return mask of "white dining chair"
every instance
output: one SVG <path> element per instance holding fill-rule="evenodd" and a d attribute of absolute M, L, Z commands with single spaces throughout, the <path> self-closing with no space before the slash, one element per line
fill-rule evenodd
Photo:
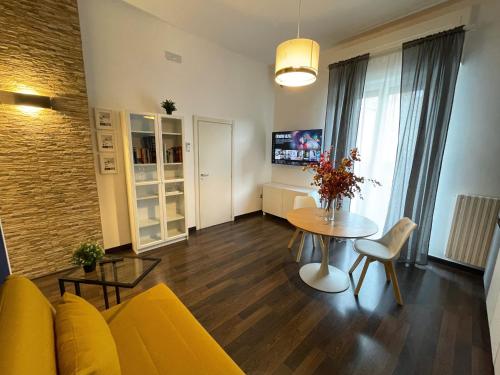
<path fill-rule="evenodd" d="M 394 267 L 393 261 L 398 257 L 403 246 L 417 226 L 413 221 L 405 217 L 397 222 L 382 238 L 375 240 L 361 239 L 354 241 L 354 249 L 359 255 L 349 271 L 351 275 L 365 256 L 366 258 L 354 295 L 358 295 L 365 277 L 368 268 L 371 262 L 378 261 L 384 265 L 386 276 L 386 282 L 392 281 L 394 293 L 398 304 L 403 305 L 403 301 Z"/>
<path fill-rule="evenodd" d="M 300 243 L 296 258 L 296 262 L 300 262 L 301 257 L 304 245 L 306 234 L 311 236 L 313 248 L 315 248 L 314 234 L 307 232 L 297 228 L 294 233 L 288 244 L 288 248 L 290 251 L 298 235 L 302 232 L 302 234 Z M 310 196 L 297 196 L 294 198 L 294 202 L 293 209 L 304 208 L 317 208 L 316 200 Z"/>

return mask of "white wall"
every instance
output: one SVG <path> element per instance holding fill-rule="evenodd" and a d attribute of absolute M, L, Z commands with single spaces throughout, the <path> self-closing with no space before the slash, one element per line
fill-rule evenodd
<path fill-rule="evenodd" d="M 235 121 L 234 132 L 234 214 L 239 215 L 261 209 L 261 184 L 270 180 L 270 154 L 268 150 L 273 117 L 274 96 L 267 66 L 227 50 L 208 41 L 175 28 L 160 20 L 119 0 L 79 0 L 79 7 L 89 106 L 121 110 L 161 112 L 160 103 L 164 98 L 172 98 L 177 104 L 179 111 L 175 113 L 184 116 L 185 122 L 186 142 L 193 142 L 192 115 L 198 115 Z M 124 169 L 121 163 L 119 175 L 97 175 L 105 248 L 130 243 Z M 194 175 L 194 160 L 192 149 L 186 160 L 186 177 L 188 204 L 187 217 L 189 226 L 195 226 Z M 163 53 L 167 50 L 182 55 L 182 65 L 166 61 Z M 122 159 L 121 146 L 119 152 Z"/>
<path fill-rule="evenodd" d="M 328 70 L 322 69 L 319 74 L 316 82 L 312 85 L 299 88 L 292 88 L 275 86 L 275 100 L 274 131 L 312 129 L 323 129 L 325 124 L 328 77 Z M 311 180 L 311 173 L 302 171 L 302 167 L 298 166 L 278 165 L 272 165 L 272 181 L 280 183 L 305 187 L 309 187 Z"/>
<path fill-rule="evenodd" d="M 445 252 L 457 195 L 463 193 L 470 193 L 489 196 L 500 196 L 500 72 L 500 3 L 496 1 L 486 3 L 478 8 L 478 14 L 472 19 L 473 30 L 466 34 L 462 64 L 459 72 L 453 108 L 437 194 L 432 233 L 430 241 L 430 254 L 443 257 Z"/>
<path fill-rule="evenodd" d="M 500 65 L 500 14 L 498 1 L 484 0 L 479 6 L 469 7 L 474 2 L 464 2 L 433 14 L 427 14 L 421 19 L 413 19 L 406 24 L 396 26 L 349 42 L 321 52 L 319 80 L 313 85 L 302 89 L 275 88 L 275 130 L 318 128 L 324 127 L 328 78 L 327 64 L 366 53 L 376 54 L 399 47 L 403 42 L 464 24 L 472 24 L 473 30 L 466 34 L 463 63 L 460 69 L 442 168 L 430 244 L 430 254 L 443 258 L 457 193 L 471 193 L 489 195 L 500 195 L 500 106 L 500 75 L 497 70 Z M 296 167 L 272 166 L 272 181 L 307 186 L 311 176 Z"/>
<path fill-rule="evenodd" d="M 488 258 L 489 265 L 491 268 L 487 271 L 492 272 L 490 275 L 490 282 L 486 297 L 486 303 L 488 319 L 490 331 L 490 336 L 493 362 L 497 374 L 500 373 L 500 257 L 497 252 L 500 250 L 500 228 L 496 227 L 492 243 L 490 249 L 490 256 L 495 253 L 496 257 Z M 485 274 L 485 283 L 486 281 L 487 274 Z"/>

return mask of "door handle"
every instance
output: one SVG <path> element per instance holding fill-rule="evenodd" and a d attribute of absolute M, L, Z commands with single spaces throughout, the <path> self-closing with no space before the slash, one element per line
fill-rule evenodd
<path fill-rule="evenodd" d="M 210 175 L 206 173 L 201 173 L 200 176 L 203 177 L 207 177 Z"/>

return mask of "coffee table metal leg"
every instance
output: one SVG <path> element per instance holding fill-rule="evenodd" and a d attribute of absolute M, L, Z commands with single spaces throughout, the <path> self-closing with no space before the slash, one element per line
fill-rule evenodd
<path fill-rule="evenodd" d="M 103 285 L 102 288 L 103 288 L 103 292 L 105 304 L 105 308 L 108 309 L 109 307 L 109 302 L 108 298 L 107 289 L 106 285 Z"/>
<path fill-rule="evenodd" d="M 121 300 L 120 299 L 120 295 L 119 288 L 117 285 L 115 288 L 116 300 L 117 304 L 120 304 Z"/>
<path fill-rule="evenodd" d="M 114 280 L 116 283 L 118 280 L 117 270 L 115 262 L 113 262 L 112 265 Z M 115 286 L 115 290 L 116 302 L 118 304 L 120 304 L 120 296 L 119 287 L 117 286 Z"/>
<path fill-rule="evenodd" d="M 61 297 L 65 292 L 65 287 L 64 282 L 63 280 L 59 280 L 59 286 Z"/>
<path fill-rule="evenodd" d="M 78 282 L 74 282 L 75 292 L 75 293 L 77 296 L 81 296 L 80 285 Z"/>

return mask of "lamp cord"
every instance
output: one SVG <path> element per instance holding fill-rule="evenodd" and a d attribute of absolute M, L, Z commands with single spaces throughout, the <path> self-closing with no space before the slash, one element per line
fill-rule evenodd
<path fill-rule="evenodd" d="M 301 11 L 301 4 L 302 0 L 299 0 L 298 10 L 298 14 L 297 31 L 297 39 L 300 38 L 300 27 Z"/>

